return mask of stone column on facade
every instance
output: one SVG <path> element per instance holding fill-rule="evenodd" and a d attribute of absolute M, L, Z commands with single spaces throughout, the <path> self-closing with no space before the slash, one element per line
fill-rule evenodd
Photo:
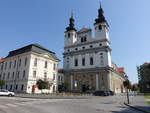
<path fill-rule="evenodd" d="M 107 75 L 107 86 L 108 90 L 111 90 L 111 78 L 110 78 L 111 76 L 111 72 L 109 71 Z"/>
<path fill-rule="evenodd" d="M 99 83 L 98 74 L 96 74 L 96 90 L 99 90 Z"/>
<path fill-rule="evenodd" d="M 73 78 L 72 74 L 70 78 L 71 82 L 70 80 L 71 86 L 71 92 L 73 89 Z"/>

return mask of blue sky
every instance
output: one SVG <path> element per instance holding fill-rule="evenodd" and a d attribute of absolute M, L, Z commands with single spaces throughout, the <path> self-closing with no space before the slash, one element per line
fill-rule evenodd
<path fill-rule="evenodd" d="M 55 52 L 62 61 L 62 56 L 64 43 L 64 33 L 65 29 L 68 25 L 68 20 L 70 16 L 71 10 L 73 10 L 76 22 L 76 28 L 80 29 L 84 26 L 93 28 L 94 20 L 97 16 L 97 11 L 99 7 L 99 0 L 1 0 L 0 3 L 0 57 L 5 57 L 8 53 L 10 51 L 32 43 L 38 43 L 47 48 Z M 112 57 L 114 62 L 119 66 L 125 68 L 130 80 L 137 83 L 137 77 L 136 66 L 146 62 L 150 62 L 150 27 L 150 6 L 150 0 L 102 0 L 102 6 L 104 10 L 106 18 L 110 26 L 110 36 L 112 51 Z M 62 65 L 61 61 L 60 68 Z"/>

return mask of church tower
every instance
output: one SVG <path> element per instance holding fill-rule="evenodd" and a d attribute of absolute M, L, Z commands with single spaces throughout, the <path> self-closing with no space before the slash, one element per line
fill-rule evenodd
<path fill-rule="evenodd" d="M 98 18 L 95 19 L 94 28 L 95 35 L 96 36 L 92 37 L 92 30 L 88 28 L 83 28 L 77 31 L 75 27 L 73 15 L 71 16 L 69 25 L 66 29 L 65 33 L 65 37 L 64 41 L 65 41 L 63 57 L 64 67 L 64 78 L 65 84 L 68 84 L 68 91 L 79 92 L 87 92 L 85 91 L 93 92 L 97 90 L 110 90 L 114 91 L 114 92 L 120 88 L 120 83 L 116 88 L 115 82 L 113 82 L 114 77 L 118 77 L 116 80 L 120 80 L 118 74 L 117 72 L 113 70 L 113 68 L 111 56 L 111 51 L 109 37 L 109 26 L 104 16 L 104 12 L 101 6 L 98 10 Z"/>
<path fill-rule="evenodd" d="M 99 40 L 104 40 L 105 39 L 109 40 L 109 34 L 108 36 L 109 26 L 104 16 L 104 12 L 101 6 L 101 3 L 100 5 L 100 9 L 98 11 L 98 18 L 95 19 L 94 27 L 95 29 L 95 38 Z"/>
<path fill-rule="evenodd" d="M 106 20 L 104 16 L 104 12 L 101 6 L 101 5 L 100 3 L 100 7 L 98 11 L 98 18 L 95 19 L 94 27 L 95 29 L 95 40 L 99 40 L 101 43 L 102 48 L 106 48 L 104 50 L 105 57 L 105 61 L 104 61 L 106 65 L 104 66 L 112 67 L 111 52 L 110 44 L 109 35 L 109 25 Z"/>
<path fill-rule="evenodd" d="M 74 22 L 75 22 L 74 17 L 73 19 L 73 14 L 72 14 L 69 22 L 70 22 L 68 27 L 66 28 L 65 35 L 65 46 L 68 46 L 74 44 L 77 40 L 77 30 L 76 30 Z"/>

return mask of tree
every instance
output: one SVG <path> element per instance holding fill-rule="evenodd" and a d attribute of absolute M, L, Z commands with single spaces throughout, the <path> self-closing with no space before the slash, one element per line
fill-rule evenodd
<path fill-rule="evenodd" d="M 0 88 L 3 89 L 1 88 L 5 85 L 5 81 L 4 80 L 0 80 Z"/>
<path fill-rule="evenodd" d="M 59 93 L 60 93 L 67 90 L 68 89 L 68 85 L 63 83 L 60 85 L 58 85 L 58 89 Z"/>
<path fill-rule="evenodd" d="M 138 89 L 138 84 L 133 84 L 132 87 L 131 91 L 132 90 L 133 91 L 137 91 Z"/>
<path fill-rule="evenodd" d="M 43 89 L 48 89 L 49 88 L 49 84 L 48 81 L 44 81 L 40 79 L 37 81 L 38 89 L 42 90 Z"/>
<path fill-rule="evenodd" d="M 126 79 L 123 83 L 124 87 L 126 88 L 127 96 L 127 101 L 129 105 L 129 98 L 128 89 L 130 88 L 131 84 L 129 80 L 128 79 L 127 77 Z"/>

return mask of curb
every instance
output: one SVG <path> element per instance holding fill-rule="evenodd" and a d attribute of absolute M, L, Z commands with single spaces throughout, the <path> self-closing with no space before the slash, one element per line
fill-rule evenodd
<path fill-rule="evenodd" d="M 136 110 L 140 111 L 144 113 L 150 113 L 150 112 L 145 111 L 136 107 L 130 106 L 132 105 L 127 104 L 124 102 L 125 105 Z"/>
<path fill-rule="evenodd" d="M 39 97 L 25 96 L 14 96 L 17 98 L 24 98 L 37 99 L 87 99 L 92 97 Z"/>

